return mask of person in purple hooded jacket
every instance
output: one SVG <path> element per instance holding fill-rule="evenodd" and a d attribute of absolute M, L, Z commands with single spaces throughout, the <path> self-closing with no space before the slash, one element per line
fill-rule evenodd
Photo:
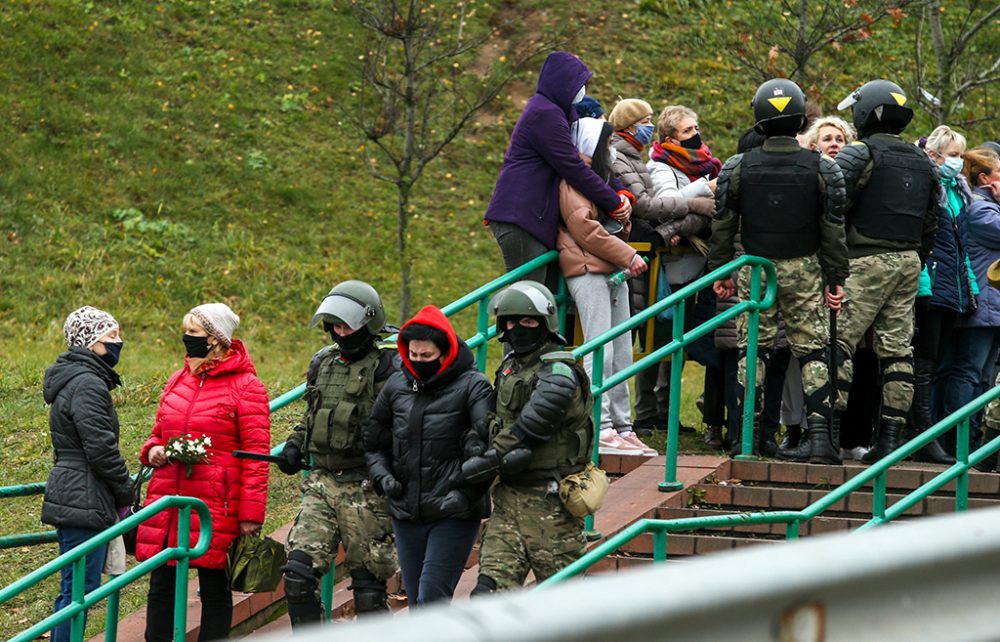
<path fill-rule="evenodd" d="M 510 271 L 555 248 L 560 213 L 558 192 L 560 180 L 564 179 L 602 211 L 619 220 L 626 220 L 631 212 L 630 194 L 625 190 L 617 192 L 581 160 L 571 134 L 571 126 L 578 118 L 574 107 L 586 94 L 585 84 L 593 74 L 580 59 L 566 51 L 556 51 L 548 56 L 539 74 L 535 96 L 529 99 L 514 128 L 490 203 L 484 217 L 501 249 L 506 269 Z M 559 270 L 556 262 L 522 277 L 545 283 L 554 291 Z"/>

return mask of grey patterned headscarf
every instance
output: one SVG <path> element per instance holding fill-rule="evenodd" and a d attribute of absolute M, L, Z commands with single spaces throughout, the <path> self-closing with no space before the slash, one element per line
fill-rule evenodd
<path fill-rule="evenodd" d="M 118 323 L 112 315 L 108 313 L 90 306 L 84 306 L 70 313 L 64 324 L 64 334 L 68 347 L 76 347 L 91 348 L 102 336 L 119 327 Z"/>

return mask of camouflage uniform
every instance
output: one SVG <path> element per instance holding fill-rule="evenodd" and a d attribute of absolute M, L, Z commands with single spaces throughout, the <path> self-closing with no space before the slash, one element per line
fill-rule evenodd
<path fill-rule="evenodd" d="M 531 461 L 524 470 L 511 473 L 501 466 L 500 481 L 493 488 L 494 511 L 483 534 L 479 560 L 480 583 L 475 593 L 521 587 L 530 569 L 539 582 L 581 556 L 585 550 L 583 520 L 570 514 L 558 497 L 558 481 L 569 474 L 581 471 L 590 459 L 594 435 L 590 383 L 585 371 L 554 343 L 547 343 L 534 352 L 521 356 L 512 353 L 500 365 L 496 377 L 497 410 L 489 428 L 494 448 L 502 454 L 517 443 L 530 445 Z"/>

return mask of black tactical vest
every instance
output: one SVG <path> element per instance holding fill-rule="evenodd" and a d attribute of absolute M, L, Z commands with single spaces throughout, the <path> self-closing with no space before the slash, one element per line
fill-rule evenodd
<path fill-rule="evenodd" d="M 912 244 L 912 249 L 918 248 L 921 242 L 924 218 L 934 185 L 934 176 L 925 152 L 914 146 L 901 141 L 889 141 L 873 137 L 864 141 L 871 153 L 873 165 L 870 179 L 847 216 L 848 224 L 854 226 L 858 232 L 870 238 L 907 242 Z"/>
<path fill-rule="evenodd" d="M 504 481 L 516 485 L 535 485 L 557 479 L 582 470 L 591 457 L 594 434 L 593 413 L 593 401 L 590 391 L 590 382 L 585 370 L 576 362 L 568 352 L 550 352 L 525 365 L 519 364 L 516 358 L 512 355 L 505 359 L 498 370 L 495 384 L 497 397 L 497 408 L 491 428 L 491 439 L 501 430 L 510 430 L 535 389 L 537 374 L 542 367 L 548 364 L 572 369 L 581 387 L 581 403 L 572 403 L 567 410 L 560 429 L 548 440 L 534 446 L 532 461 L 526 470 L 518 474 L 504 477 Z"/>
<path fill-rule="evenodd" d="M 768 152 L 759 147 L 746 152 L 742 157 L 739 168 L 739 203 L 742 243 L 747 253 L 768 258 L 784 259 L 808 256 L 816 253 L 820 244 L 821 195 L 818 184 L 820 153 L 802 149 L 789 153 Z"/>
<path fill-rule="evenodd" d="M 313 467 L 336 471 L 365 467 L 364 452 L 361 441 L 361 431 L 369 419 L 376 396 L 375 372 L 382 357 L 380 349 L 373 349 L 357 361 L 349 362 L 341 357 L 338 350 L 332 348 L 320 361 L 314 380 L 307 385 L 305 397 L 310 407 L 306 417 L 306 429 L 309 435 L 308 451 L 313 455 Z"/>

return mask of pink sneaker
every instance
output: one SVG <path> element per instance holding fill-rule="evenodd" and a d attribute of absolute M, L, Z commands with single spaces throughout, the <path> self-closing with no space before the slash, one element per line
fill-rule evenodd
<path fill-rule="evenodd" d="M 599 440 L 599 454 L 609 455 L 645 456 L 644 450 L 625 440 L 616 432 L 607 437 L 601 437 Z"/>
<path fill-rule="evenodd" d="M 657 451 L 646 444 L 637 436 L 635 432 L 630 431 L 626 433 L 619 433 L 619 438 L 624 441 L 642 450 L 645 457 L 646 456 L 657 456 Z"/>

